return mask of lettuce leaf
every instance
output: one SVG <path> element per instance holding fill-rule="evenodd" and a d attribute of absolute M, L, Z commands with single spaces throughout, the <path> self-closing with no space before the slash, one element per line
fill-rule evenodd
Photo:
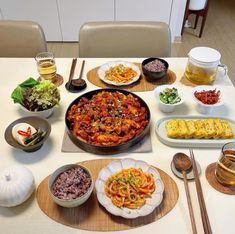
<path fill-rule="evenodd" d="M 27 87 L 31 88 L 40 83 L 38 82 L 40 81 L 35 80 L 35 79 L 31 77 L 29 78 L 20 84 L 18 85 L 22 88 L 27 88 Z"/>
<path fill-rule="evenodd" d="M 13 91 L 11 95 L 12 100 L 13 98 L 14 103 L 21 103 L 19 104 L 23 105 L 24 93 L 27 88 L 31 88 L 38 84 L 39 84 L 39 82 L 33 78 L 31 77 L 29 78 L 17 86 Z"/>

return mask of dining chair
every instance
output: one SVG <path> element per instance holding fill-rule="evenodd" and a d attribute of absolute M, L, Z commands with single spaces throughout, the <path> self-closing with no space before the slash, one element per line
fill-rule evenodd
<path fill-rule="evenodd" d="M 47 46 L 45 36 L 42 27 L 38 23 L 30 21 L 5 20 L 4 20 L 0 20 L 0 57 L 35 57 L 37 53 L 47 51 Z"/>
<path fill-rule="evenodd" d="M 186 5 L 184 18 L 181 31 L 181 35 L 183 34 L 185 23 L 188 19 L 189 15 L 193 14 L 197 16 L 195 18 L 194 27 L 192 28 L 196 29 L 198 22 L 199 17 L 201 16 L 202 18 L 201 26 L 199 34 L 199 37 L 201 37 L 205 24 L 207 16 L 209 5 L 210 0 L 187 0 Z"/>
<path fill-rule="evenodd" d="M 79 36 L 79 57 L 106 57 L 108 58 L 113 57 L 117 58 L 134 57 L 169 57 L 171 54 L 171 34 L 169 26 L 165 23 L 161 22 L 144 21 L 104 21 L 100 22 L 88 22 L 82 25 L 80 29 Z"/>

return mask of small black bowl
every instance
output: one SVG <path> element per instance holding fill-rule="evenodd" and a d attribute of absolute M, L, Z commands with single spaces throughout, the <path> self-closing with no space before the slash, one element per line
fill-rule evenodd
<path fill-rule="evenodd" d="M 32 116 L 27 116 L 29 117 L 24 117 L 16 120 L 13 122 L 6 128 L 5 133 L 5 139 L 7 143 L 13 147 L 21 149 L 26 152 L 33 152 L 39 150 L 50 134 L 51 130 L 51 126 L 49 122 L 45 119 L 40 117 Z M 24 146 L 18 143 L 16 139 L 13 137 L 12 132 L 13 127 L 17 124 L 19 124 L 20 123 L 27 123 L 34 127 L 36 129 L 40 128 L 42 131 L 46 131 L 46 134 L 41 141 L 34 145 L 28 146 Z"/>
<path fill-rule="evenodd" d="M 152 57 L 151 58 L 145 59 L 142 63 L 142 69 L 145 76 L 147 80 L 152 81 L 156 81 L 166 76 L 169 65 L 168 62 L 160 58 L 156 58 Z M 155 72 L 153 71 L 147 70 L 145 67 L 146 64 L 151 62 L 155 60 L 158 60 L 164 64 L 165 68 L 164 70 Z"/>

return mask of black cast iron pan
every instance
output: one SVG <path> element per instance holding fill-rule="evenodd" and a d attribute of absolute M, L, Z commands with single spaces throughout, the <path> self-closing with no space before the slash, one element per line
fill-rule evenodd
<path fill-rule="evenodd" d="M 77 146 L 86 151 L 92 153 L 97 154 L 108 155 L 115 154 L 127 151 L 133 146 L 137 144 L 139 142 L 147 135 L 149 131 L 150 121 L 150 111 L 146 103 L 140 97 L 135 94 L 125 90 L 106 88 L 108 89 L 99 89 L 91 91 L 81 95 L 72 102 L 67 109 L 65 116 L 65 120 L 66 128 L 68 134 L 70 138 Z M 138 99 L 138 100 L 141 104 L 141 106 L 145 107 L 147 112 L 148 125 L 147 125 L 142 133 L 134 138 L 124 143 L 118 145 L 108 146 L 102 146 L 98 145 L 90 144 L 74 136 L 70 130 L 70 123 L 67 119 L 68 112 L 70 109 L 72 105 L 77 104 L 82 97 L 87 97 L 85 98 L 91 99 L 93 95 L 103 91 L 114 92 L 118 91 L 126 95 L 131 94 Z"/>

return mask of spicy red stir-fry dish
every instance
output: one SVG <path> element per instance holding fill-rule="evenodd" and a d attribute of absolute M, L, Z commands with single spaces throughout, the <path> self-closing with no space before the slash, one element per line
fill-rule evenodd
<path fill-rule="evenodd" d="M 214 104 L 218 102 L 220 98 L 220 90 L 216 91 L 216 89 L 212 90 L 206 90 L 208 91 L 203 90 L 199 92 L 197 91 L 194 92 L 195 97 L 200 101 L 205 104 L 209 104 L 210 105 Z"/>
<path fill-rule="evenodd" d="M 70 129 L 73 135 L 86 142 L 92 144 L 106 146 L 111 146 L 120 144 L 128 141 L 139 135 L 143 132 L 149 121 L 148 118 L 148 114 L 146 108 L 142 106 L 138 99 L 131 94 L 126 95 L 117 91 L 113 92 L 103 91 L 93 95 L 91 99 L 87 99 L 86 97 L 82 97 L 77 104 L 72 105 L 70 109 L 68 110 L 67 119 L 70 123 Z"/>

